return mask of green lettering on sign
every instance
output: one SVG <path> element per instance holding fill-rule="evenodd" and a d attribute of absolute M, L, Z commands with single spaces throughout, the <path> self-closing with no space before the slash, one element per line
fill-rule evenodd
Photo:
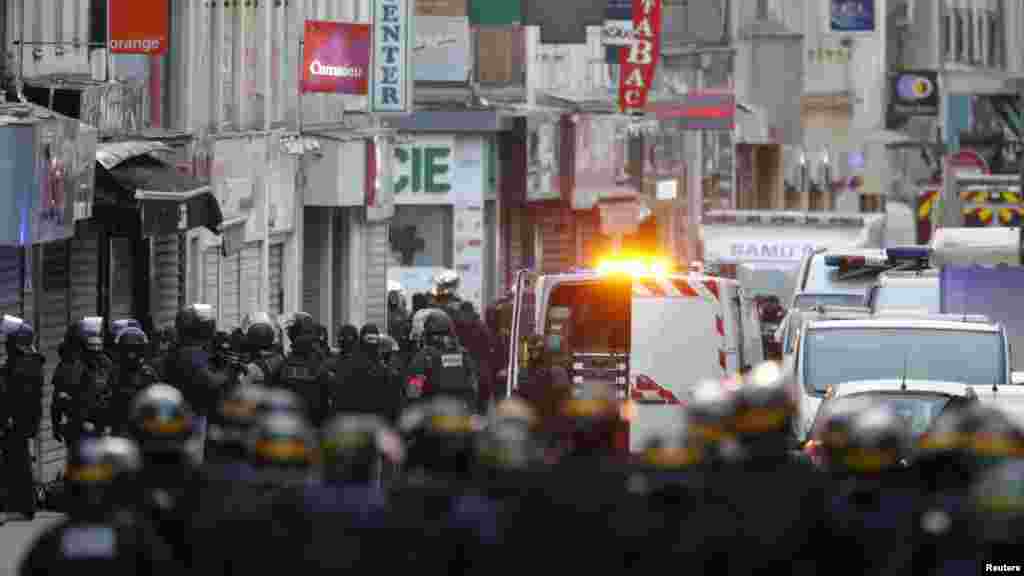
<path fill-rule="evenodd" d="M 426 146 L 394 146 L 394 157 L 396 172 L 394 184 L 394 194 L 406 193 L 415 194 L 445 194 L 451 191 L 452 155 L 452 149 L 447 146 Z"/>

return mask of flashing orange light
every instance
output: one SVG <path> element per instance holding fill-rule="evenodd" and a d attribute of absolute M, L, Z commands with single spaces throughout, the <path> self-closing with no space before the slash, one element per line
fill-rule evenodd
<path fill-rule="evenodd" d="M 672 272 L 672 267 L 669 261 L 659 258 L 611 258 L 600 261 L 596 269 L 599 274 L 606 275 L 651 276 L 665 276 Z"/>

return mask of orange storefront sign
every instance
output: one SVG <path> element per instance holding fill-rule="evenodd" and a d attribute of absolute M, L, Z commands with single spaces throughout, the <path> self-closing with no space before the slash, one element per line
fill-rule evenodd
<path fill-rule="evenodd" d="M 168 45 L 169 15 L 168 0 L 108 0 L 110 30 L 109 41 L 111 52 L 117 54 L 135 54 L 158 55 L 166 53 Z"/>

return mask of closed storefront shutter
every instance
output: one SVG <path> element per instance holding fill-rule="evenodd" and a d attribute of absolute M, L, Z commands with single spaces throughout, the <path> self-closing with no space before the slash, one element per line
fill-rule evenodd
<path fill-rule="evenodd" d="M 390 257 L 390 245 L 388 235 L 388 225 L 384 223 L 364 223 L 364 245 L 366 249 L 366 283 L 365 287 L 366 301 L 366 322 L 375 324 L 384 331 L 386 325 L 387 303 L 387 264 Z"/>
<path fill-rule="evenodd" d="M 239 305 L 239 325 L 248 313 L 259 310 L 259 292 L 261 284 L 261 260 L 262 256 L 260 243 L 251 243 L 246 245 L 241 254 L 241 264 L 242 268 Z"/>
<path fill-rule="evenodd" d="M 71 320 L 75 320 L 85 317 L 98 315 L 97 303 L 98 299 L 98 274 L 99 267 L 98 252 L 99 242 L 98 235 L 85 232 L 81 232 L 71 242 L 71 267 L 70 271 L 71 279 Z"/>
<path fill-rule="evenodd" d="M 22 303 L 20 251 L 17 247 L 5 247 L 0 247 L 0 314 L 9 314 L 21 317 L 23 313 Z"/>
<path fill-rule="evenodd" d="M 242 281 L 241 252 L 238 252 L 222 259 L 221 265 L 220 294 L 221 317 L 220 324 L 224 330 L 230 330 L 241 325 L 241 285 Z"/>
<path fill-rule="evenodd" d="M 184 303 L 185 278 L 183 272 L 183 255 L 180 235 L 157 236 L 153 240 L 153 293 L 151 301 L 153 306 L 153 320 L 156 327 L 172 326 L 177 312 Z"/>
<path fill-rule="evenodd" d="M 133 253 L 134 248 L 132 240 L 125 238 L 111 238 L 110 245 L 110 312 L 111 320 L 115 320 L 134 317 L 133 307 L 134 285 L 135 276 Z"/>
<path fill-rule="evenodd" d="M 283 285 L 283 261 L 284 245 L 281 243 L 270 245 L 269 254 L 269 275 L 270 291 L 269 298 L 270 308 L 269 312 L 273 314 L 279 315 L 284 313 L 283 302 L 284 302 Z"/>
<path fill-rule="evenodd" d="M 536 251 L 541 273 L 552 274 L 566 271 L 573 266 L 575 242 L 569 235 L 569 227 L 562 224 L 560 211 L 556 209 L 539 209 L 537 213 L 537 242 Z"/>
<path fill-rule="evenodd" d="M 37 463 L 37 470 L 43 481 L 54 479 L 63 466 L 65 452 L 64 447 L 53 439 L 50 412 L 50 407 L 53 389 L 52 382 L 54 370 L 59 360 L 58 349 L 70 320 L 70 314 L 68 298 L 70 277 L 68 247 L 67 241 L 42 245 L 43 258 L 39 318 L 39 350 L 46 358 L 43 398 L 43 414 L 38 443 L 40 457 Z"/>
<path fill-rule="evenodd" d="M 220 284 L 220 272 L 219 265 L 221 260 L 220 247 L 213 247 L 206 250 L 203 256 L 203 279 L 202 302 L 214 306 L 218 313 L 222 312 L 220 308 L 219 288 Z"/>

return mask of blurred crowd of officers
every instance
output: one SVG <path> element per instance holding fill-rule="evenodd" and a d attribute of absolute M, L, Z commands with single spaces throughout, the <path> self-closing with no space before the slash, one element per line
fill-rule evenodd
<path fill-rule="evenodd" d="M 372 414 L 392 423 L 409 403 L 441 394 L 461 399 L 472 411 L 485 411 L 493 398 L 497 349 L 496 340 L 472 305 L 458 299 L 459 276 L 449 272 L 439 275 L 432 293 L 413 295 L 413 311 L 407 311 L 400 289 L 390 292 L 387 333 L 374 324 L 338 326 L 333 350 L 328 340 L 326 327 L 305 313 L 296 313 L 284 327 L 268 313 L 249 314 L 233 332 L 217 331 L 214 310 L 209 305 L 193 304 L 178 312 L 174 327 L 165 327 L 150 338 L 137 320 L 86 317 L 69 325 L 58 351 L 60 359 L 53 373 L 50 415 L 53 438 L 71 448 L 84 436 L 122 436 L 128 431 L 131 402 L 141 390 L 161 381 L 180 390 L 197 417 L 198 449 L 202 453 L 209 442 L 207 430 L 217 423 L 216 407 L 241 384 L 286 389 L 301 397 L 314 427 L 338 412 Z M 43 357 L 35 348 L 36 334 L 28 321 L 4 314 L 0 319 L 0 336 L 7 356 L 0 377 L 0 470 L 0 523 L 11 514 L 33 519 L 41 491 L 33 480 L 30 440 L 38 434 L 43 412 Z"/>
<path fill-rule="evenodd" d="M 430 574 L 471 574 L 485 570 L 601 573 L 654 570 L 667 565 L 698 573 L 747 575 L 763 571 L 810 575 L 837 571 L 859 574 L 978 574 L 987 566 L 1017 566 L 1024 516 L 1024 433 L 998 411 L 976 404 L 940 416 L 933 433 L 914 447 L 898 414 L 884 404 L 866 403 L 830 417 L 823 471 L 792 455 L 788 435 L 796 411 L 778 364 L 759 365 L 743 382 L 701 382 L 685 412 L 685 433 L 659 439 L 634 459 L 612 448 L 622 407 L 607 390 L 593 389 L 583 398 L 559 391 L 558 413 L 549 421 L 521 397 L 502 400 L 483 418 L 458 398 L 439 396 L 406 407 L 395 425 L 367 414 L 336 414 L 316 428 L 301 397 L 287 390 L 245 383 L 218 404 L 207 457 L 200 464 L 188 447 L 198 433 L 198 421 L 181 390 L 160 383 L 142 390 L 133 401 L 125 437 L 86 435 L 73 444 L 67 470 L 66 518 L 41 534 L 21 561 L 21 575 L 78 574 L 91 567 L 109 574 L 247 574 L 271 567 L 307 574 L 363 573 L 413 570 Z"/>

